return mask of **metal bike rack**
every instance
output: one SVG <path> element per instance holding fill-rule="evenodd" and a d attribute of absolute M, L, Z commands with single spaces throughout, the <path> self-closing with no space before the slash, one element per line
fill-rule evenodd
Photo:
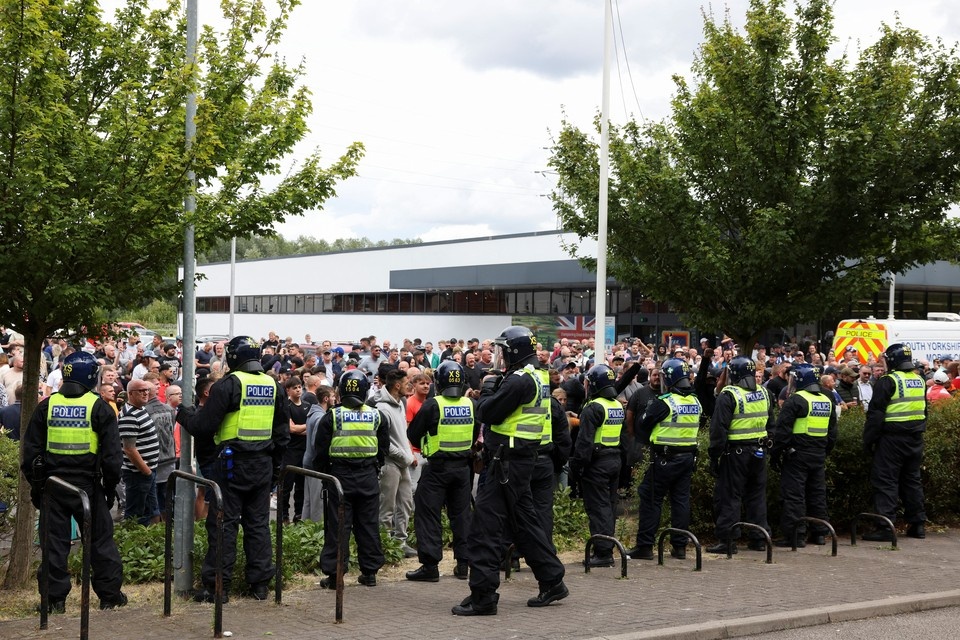
<path fill-rule="evenodd" d="M 216 542 L 214 612 L 214 638 L 223 638 L 222 614 L 224 586 L 223 581 L 223 565 L 222 561 L 224 517 L 222 492 L 218 484 L 214 481 L 178 470 L 173 470 L 170 475 L 171 479 L 179 478 L 204 486 L 212 492 L 212 502 L 216 512 Z M 175 510 L 173 496 L 176 483 L 168 480 L 166 488 L 165 519 L 164 574 L 164 617 L 171 617 L 172 581 L 173 576 L 172 541 Z"/>
<path fill-rule="evenodd" d="M 585 573 L 589 573 L 591 569 L 589 562 L 590 557 L 593 546 L 596 540 L 606 540 L 612 542 L 619 551 L 621 558 L 621 578 L 627 578 L 627 555 L 625 547 L 617 538 L 601 534 L 597 534 L 590 536 L 585 546 L 584 559 Z"/>
<path fill-rule="evenodd" d="M 702 551 L 701 544 L 695 535 L 691 532 L 686 530 L 674 528 L 666 528 L 659 535 L 657 544 L 658 548 L 658 565 L 664 565 L 664 542 L 665 538 L 668 534 L 677 533 L 682 534 L 688 537 L 690 542 L 694 544 L 696 551 L 696 562 L 694 571 L 702 571 Z"/>
<path fill-rule="evenodd" d="M 888 518 L 879 514 L 865 512 L 856 515 L 853 519 L 851 525 L 851 545 L 856 547 L 857 541 L 857 531 L 860 518 L 875 520 L 887 526 L 892 533 L 893 539 L 891 545 L 893 549 L 897 549 L 897 533 L 892 521 Z"/>
<path fill-rule="evenodd" d="M 56 476 L 50 476 L 45 480 L 40 515 L 40 542 L 42 550 L 40 589 L 40 630 L 48 629 L 49 587 L 49 568 L 48 519 L 49 505 L 52 493 L 51 488 L 55 486 L 73 494 L 80 499 L 83 515 L 81 529 L 82 559 L 81 582 L 81 613 L 80 640 L 89 640 L 90 577 L 91 570 L 90 551 L 92 520 L 90 502 L 86 492 Z"/>
<path fill-rule="evenodd" d="M 837 556 L 838 550 L 838 544 L 835 530 L 829 522 L 825 520 L 812 517 L 804 516 L 801 520 L 822 526 L 827 528 L 832 541 L 832 556 Z M 798 547 L 799 529 L 795 528 L 793 533 L 792 542 L 792 551 L 796 551 Z"/>
<path fill-rule="evenodd" d="M 742 522 L 738 522 L 733 525 L 731 531 L 739 527 L 756 530 L 763 533 L 766 545 L 766 564 L 772 564 L 773 546 L 772 540 L 767 530 L 761 526 L 754 523 Z M 732 550 L 733 540 L 731 536 L 726 539 L 727 547 L 727 558 L 732 560 Z"/>
<path fill-rule="evenodd" d="M 277 501 L 280 506 L 287 497 L 284 490 L 284 480 L 288 472 L 318 479 L 325 483 L 332 484 L 336 492 L 338 499 L 337 515 L 338 519 L 338 539 L 337 564 L 335 578 L 336 591 L 335 618 L 336 623 L 341 623 L 343 619 L 343 599 L 344 589 L 343 576 L 345 560 L 345 550 L 349 544 L 349 540 L 344 540 L 345 522 L 345 510 L 343 490 L 340 482 L 335 476 L 299 467 L 286 465 L 280 470 L 277 489 Z M 275 603 L 279 605 L 282 601 L 283 524 L 281 517 L 276 518 L 276 563 L 275 586 Z"/>

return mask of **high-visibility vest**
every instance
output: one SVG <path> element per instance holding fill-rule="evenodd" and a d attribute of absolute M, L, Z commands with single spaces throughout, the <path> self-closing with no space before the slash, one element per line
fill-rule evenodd
<path fill-rule="evenodd" d="M 54 394 L 49 398 L 47 414 L 47 437 L 46 452 L 64 455 L 79 455 L 91 453 L 96 454 L 98 450 L 98 435 L 93 431 L 92 422 L 93 407 L 98 398 L 95 394 L 88 392 L 76 398 L 69 398 L 59 393 Z"/>
<path fill-rule="evenodd" d="M 613 399 L 605 398 L 595 398 L 586 404 L 598 404 L 604 409 L 604 421 L 596 430 L 593 443 L 606 447 L 615 447 L 619 446 L 621 433 L 625 414 L 624 409 L 620 402 Z"/>
<path fill-rule="evenodd" d="M 473 402 L 466 397 L 452 398 L 437 395 L 435 399 L 438 405 L 440 416 L 437 427 L 437 435 L 428 434 L 424 439 L 422 450 L 423 455 L 428 457 L 438 452 L 461 452 L 469 450 L 473 442 L 473 429 L 475 422 Z"/>
<path fill-rule="evenodd" d="M 728 434 L 728 440 L 732 441 L 751 440 L 758 440 L 766 437 L 766 425 L 769 414 L 769 400 L 765 388 L 759 387 L 754 391 L 749 391 L 734 385 L 725 386 L 723 391 L 731 394 L 735 400 L 735 406 Z"/>
<path fill-rule="evenodd" d="M 654 427 L 651 436 L 651 440 L 654 445 L 679 446 L 697 446 L 697 436 L 702 408 L 695 395 L 684 396 L 677 394 L 670 393 L 660 397 L 670 407 L 670 415 Z"/>
<path fill-rule="evenodd" d="M 812 393 L 805 390 L 797 391 L 797 395 L 805 399 L 808 405 L 808 414 L 795 420 L 792 433 L 814 437 L 827 437 L 829 421 L 833 411 L 833 405 L 825 395 Z"/>
<path fill-rule="evenodd" d="M 365 404 L 353 410 L 342 405 L 332 408 L 333 433 L 330 446 L 330 456 L 337 458 L 367 458 L 376 457 L 378 450 L 378 443 L 377 432 L 380 426 L 381 417 L 379 411 Z"/>
<path fill-rule="evenodd" d="M 542 417 L 541 447 L 552 443 L 552 413 L 549 370 L 545 369 L 539 367 L 536 371 L 540 382 L 540 393 L 541 405 L 544 410 Z"/>
<path fill-rule="evenodd" d="M 502 424 L 491 426 L 492 431 L 501 435 L 529 440 L 542 440 L 543 427 L 543 418 L 546 412 L 542 403 L 542 385 L 537 371 L 531 363 L 510 375 L 527 375 L 536 383 L 537 391 L 530 401 L 517 407 L 511 415 L 506 418 Z"/>
<path fill-rule="evenodd" d="M 891 399 L 886 409 L 884 423 L 899 423 L 924 419 L 926 404 L 926 384 L 918 374 L 912 372 L 894 371 L 886 374 L 894 380 L 896 390 L 895 394 Z"/>
<path fill-rule="evenodd" d="M 235 376 L 241 384 L 241 401 L 239 410 L 228 413 L 214 437 L 215 444 L 236 439 L 247 442 L 264 441 L 272 437 L 275 403 L 278 390 L 277 383 L 266 374 L 235 371 L 228 374 Z"/>

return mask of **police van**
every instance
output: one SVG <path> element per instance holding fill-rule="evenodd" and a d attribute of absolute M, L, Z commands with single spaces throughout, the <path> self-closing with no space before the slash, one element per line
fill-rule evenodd
<path fill-rule="evenodd" d="M 887 319 L 880 320 L 870 317 L 863 319 L 849 319 L 840 321 L 834 339 L 833 348 L 837 358 L 841 358 L 848 347 L 856 348 L 859 362 L 866 363 L 871 355 L 878 361 L 889 344 L 901 343 L 910 346 L 915 360 L 925 360 L 932 364 L 934 360 L 942 360 L 945 356 L 956 360 L 960 359 L 960 315 L 951 313 L 930 313 L 927 320 Z"/>

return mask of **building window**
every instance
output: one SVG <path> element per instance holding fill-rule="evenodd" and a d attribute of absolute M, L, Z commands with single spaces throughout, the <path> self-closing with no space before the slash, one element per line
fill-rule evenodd
<path fill-rule="evenodd" d="M 589 315 L 592 308 L 592 292 L 589 290 L 576 290 L 571 292 L 571 297 L 570 314 L 575 315 Z"/>

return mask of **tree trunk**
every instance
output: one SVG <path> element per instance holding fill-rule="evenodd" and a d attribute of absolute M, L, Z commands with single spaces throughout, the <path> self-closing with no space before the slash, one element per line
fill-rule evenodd
<path fill-rule="evenodd" d="M 35 536 L 35 517 L 36 511 L 30 501 L 30 485 L 21 472 L 18 490 L 14 533 L 8 559 L 9 563 L 3 583 L 3 589 L 14 589 L 25 588 L 32 573 L 33 543 Z M 25 345 L 24 356 L 23 395 L 21 413 L 21 461 L 23 457 L 23 444 L 31 417 L 38 403 L 39 376 L 44 340 L 44 332 L 24 332 Z"/>

